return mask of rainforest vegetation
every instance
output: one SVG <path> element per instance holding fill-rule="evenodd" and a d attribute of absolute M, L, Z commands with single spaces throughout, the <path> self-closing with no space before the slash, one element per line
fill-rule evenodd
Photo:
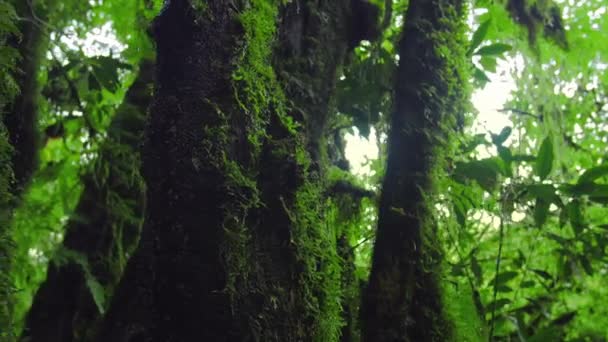
<path fill-rule="evenodd" d="M 608 341 L 608 55 L 608 0 L 117 0 L 0 0 L 0 342 L 362 341 Z"/>

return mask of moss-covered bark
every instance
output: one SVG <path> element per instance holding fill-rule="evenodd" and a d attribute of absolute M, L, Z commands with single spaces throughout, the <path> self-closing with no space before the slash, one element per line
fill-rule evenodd
<path fill-rule="evenodd" d="M 17 49 L 21 57 L 18 66 L 18 70 L 15 74 L 17 83 L 20 90 L 19 94 L 11 103 L 7 109 L 4 122 L 8 130 L 10 142 L 14 149 L 12 161 L 15 178 L 13 185 L 13 194 L 20 194 L 29 181 L 36 168 L 39 144 L 39 137 L 37 125 L 38 109 L 38 102 L 40 91 L 40 85 L 38 81 L 38 75 L 41 64 L 44 59 L 49 40 L 48 32 L 43 23 L 48 20 L 47 15 L 53 1 L 46 3 L 38 0 L 26 1 L 13 1 L 17 15 L 21 18 L 18 26 L 21 33 L 20 37 L 14 36 L 10 45 Z"/>
<path fill-rule="evenodd" d="M 143 218 L 144 200 L 144 184 L 139 173 L 140 162 L 139 145 L 143 132 L 147 109 L 151 101 L 154 72 L 153 61 L 145 60 L 140 64 L 138 76 L 127 92 L 123 102 L 117 111 L 108 130 L 108 138 L 100 146 L 99 156 L 92 166 L 92 170 L 83 177 L 84 189 L 72 219 L 68 222 L 65 237 L 55 259 L 49 266 L 46 279 L 38 289 L 27 317 L 23 336 L 30 341 L 60 342 L 73 341 L 89 341 L 97 321 L 106 307 L 105 298 L 112 293 L 119 280 L 127 260 L 137 243 Z"/>
<path fill-rule="evenodd" d="M 14 289 L 9 278 L 10 262 L 10 252 L 13 244 L 8 231 L 9 223 L 12 216 L 12 207 L 13 197 L 11 190 L 14 178 L 12 166 L 12 159 L 13 149 L 10 143 L 9 135 L 4 122 L 7 110 L 6 106 L 11 103 L 19 90 L 14 75 L 18 53 L 17 49 L 4 48 L 4 62 L 0 67 L 0 171 L 0 339 L 9 340 L 12 330 L 12 317 L 13 305 L 12 296 Z M 19 34 L 16 24 L 17 17 L 13 7 L 8 1 L 0 0 L 0 41 L 0 45 L 6 45 L 11 36 Z"/>
<path fill-rule="evenodd" d="M 363 336 L 365 341 L 450 341 L 450 323 L 444 316 L 439 282 L 440 248 L 432 213 L 433 179 L 441 174 L 443 156 L 458 115 L 463 115 L 466 84 L 465 45 L 462 0 L 410 0 L 399 48 L 399 64 L 395 92 L 395 107 L 390 120 L 391 125 L 388 141 L 388 157 L 386 174 L 383 182 L 377 234 L 369 283 L 363 299 L 362 314 Z"/>
<path fill-rule="evenodd" d="M 337 340 L 340 326 L 340 273 L 335 230 L 325 223 L 323 134 L 338 70 L 348 49 L 353 15 L 350 0 L 319 3 L 315 1 L 253 1 L 241 7 L 221 1 L 198 2 L 172 0 L 156 20 L 155 29 L 158 51 L 158 83 L 145 145 L 143 169 L 148 186 L 146 221 L 139 248 L 129 264 L 106 319 L 99 341 L 189 341 L 262 340 L 266 341 Z"/>

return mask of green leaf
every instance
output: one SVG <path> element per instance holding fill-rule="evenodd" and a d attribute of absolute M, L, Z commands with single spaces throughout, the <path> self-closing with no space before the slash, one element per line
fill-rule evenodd
<path fill-rule="evenodd" d="M 497 61 L 495 57 L 486 56 L 482 56 L 479 61 L 480 65 L 484 68 L 484 70 L 494 73 L 496 72 L 497 66 Z"/>
<path fill-rule="evenodd" d="M 530 288 L 535 287 L 536 283 L 533 281 L 529 280 L 527 281 L 523 281 L 520 285 L 521 288 Z"/>
<path fill-rule="evenodd" d="M 480 69 L 476 67 L 475 68 L 473 75 L 474 79 L 480 83 L 482 87 L 485 86 L 486 83 L 490 82 L 490 80 L 483 70 Z"/>
<path fill-rule="evenodd" d="M 486 191 L 491 192 L 495 189 L 498 181 L 498 175 L 501 170 L 501 167 L 494 158 L 486 158 L 488 159 L 476 160 L 466 163 L 457 163 L 454 173 L 454 177 L 458 182 L 465 183 L 467 179 L 474 180 Z"/>
<path fill-rule="evenodd" d="M 532 271 L 544 279 L 547 280 L 553 281 L 553 279 L 551 275 L 547 272 L 543 270 L 537 269 L 532 269 Z"/>
<path fill-rule="evenodd" d="M 556 195 L 554 186 L 550 184 L 530 184 L 525 187 L 525 191 L 526 190 L 532 195 L 543 199 L 549 202 L 554 202 Z"/>
<path fill-rule="evenodd" d="M 463 203 L 458 199 L 454 198 L 453 205 L 454 213 L 457 221 L 460 226 L 464 228 L 466 226 L 466 222 L 467 210 Z"/>
<path fill-rule="evenodd" d="M 570 223 L 574 232 L 578 235 L 582 232 L 585 226 L 583 210 L 580 199 L 575 199 L 568 203 L 566 207 L 568 212 L 568 216 L 570 220 Z"/>
<path fill-rule="evenodd" d="M 108 56 L 98 56 L 96 57 L 90 58 L 89 62 L 91 65 L 94 76 L 101 86 L 102 86 L 111 92 L 116 92 L 119 85 L 119 76 L 118 69 L 131 69 L 130 65 L 123 63 L 118 60 Z"/>
<path fill-rule="evenodd" d="M 506 44 L 500 43 L 496 43 L 494 44 L 482 47 L 479 49 L 474 53 L 475 55 L 488 56 L 496 56 L 501 55 L 506 52 L 511 50 L 513 46 Z"/>
<path fill-rule="evenodd" d="M 574 319 L 578 312 L 574 311 L 570 311 L 563 314 L 559 316 L 550 323 L 553 325 L 562 326 L 567 324 Z"/>
<path fill-rule="evenodd" d="M 592 182 L 601 177 L 608 175 L 608 164 L 604 164 L 587 170 L 579 177 L 578 184 L 588 183 Z"/>
<path fill-rule="evenodd" d="M 550 173 L 552 169 L 553 165 L 554 157 L 553 145 L 550 135 L 543 140 L 543 141 L 540 147 L 536 162 L 535 169 L 536 175 L 543 181 Z"/>
<path fill-rule="evenodd" d="M 464 154 L 470 153 L 472 151 L 478 146 L 487 144 L 485 137 L 485 134 L 477 134 L 473 136 L 473 140 L 469 142 L 465 143 L 461 149 Z"/>
<path fill-rule="evenodd" d="M 585 272 L 586 273 L 589 275 L 593 275 L 593 269 L 589 260 L 586 256 L 582 255 L 579 255 L 578 257 L 579 261 Z"/>
<path fill-rule="evenodd" d="M 487 307 L 487 312 L 490 312 L 494 310 L 498 311 L 499 310 L 505 306 L 511 303 L 511 300 L 504 298 L 500 298 L 502 299 L 498 299 L 494 302 L 489 303 Z"/>
<path fill-rule="evenodd" d="M 88 287 L 91 294 L 99 312 L 99 313 L 103 314 L 105 310 L 104 311 L 105 305 L 105 291 L 103 287 L 92 275 L 87 272 L 85 275 L 87 287 Z"/>
<path fill-rule="evenodd" d="M 491 18 L 488 18 L 487 20 L 480 24 L 480 25 L 474 33 L 471 40 L 467 53 L 468 56 L 471 56 L 473 51 L 479 46 L 484 39 L 487 34 L 491 20 Z"/>
<path fill-rule="evenodd" d="M 496 287 L 497 292 L 505 293 L 512 292 L 513 292 L 513 289 L 510 287 L 506 285 L 501 285 Z"/>
<path fill-rule="evenodd" d="M 535 202 L 534 211 L 534 215 L 533 213 L 535 223 L 538 228 L 540 228 L 546 223 L 548 216 L 550 206 L 550 202 L 540 197 L 538 197 Z"/>
<path fill-rule="evenodd" d="M 559 227 L 562 228 L 564 227 L 568 220 L 568 211 L 567 207 L 562 207 L 560 211 L 559 220 Z"/>
<path fill-rule="evenodd" d="M 511 134 L 512 132 L 512 128 L 508 126 L 504 127 L 498 135 L 492 134 L 491 133 L 492 141 L 493 143 L 498 146 L 503 144 L 508 138 Z"/>
<path fill-rule="evenodd" d="M 560 190 L 569 195 L 575 197 L 579 197 L 585 195 L 589 196 L 589 200 L 602 204 L 608 203 L 608 184 L 601 184 L 590 182 L 584 182 L 573 185 L 569 184 L 561 185 Z"/>
<path fill-rule="evenodd" d="M 476 257 L 472 257 L 471 262 L 471 269 L 473 273 L 478 284 L 481 284 L 483 281 L 483 274 L 481 266 L 478 261 Z"/>
<path fill-rule="evenodd" d="M 556 341 L 560 341 L 562 333 L 561 329 L 554 327 L 546 327 L 541 329 L 534 335 L 526 340 L 528 342 L 539 342 Z"/>
<path fill-rule="evenodd" d="M 509 281 L 517 277 L 518 273 L 519 272 L 510 271 L 501 273 L 496 277 L 492 280 L 491 285 L 494 286 L 498 287 L 499 286 L 504 285 Z"/>
<path fill-rule="evenodd" d="M 553 240 L 560 244 L 563 247 L 567 249 L 570 245 L 570 241 L 569 240 L 558 235 L 553 233 L 548 232 L 546 235 L 549 239 Z"/>

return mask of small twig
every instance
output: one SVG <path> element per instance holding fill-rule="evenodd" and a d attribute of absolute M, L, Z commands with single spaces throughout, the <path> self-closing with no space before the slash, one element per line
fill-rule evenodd
<path fill-rule="evenodd" d="M 371 233 L 358 243 L 355 246 L 351 247 L 352 252 L 362 245 L 371 239 L 376 235 L 376 233 L 375 231 Z"/>
<path fill-rule="evenodd" d="M 497 109 L 498 112 L 512 112 L 512 113 L 524 116 L 529 116 L 538 120 L 541 121 L 543 120 L 543 116 L 541 115 L 532 114 L 532 113 L 514 108 L 503 108 L 501 109 Z"/>

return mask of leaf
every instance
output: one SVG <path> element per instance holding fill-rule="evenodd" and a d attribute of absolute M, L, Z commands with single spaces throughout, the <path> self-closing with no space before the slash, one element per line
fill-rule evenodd
<path fill-rule="evenodd" d="M 466 154 L 472 151 L 478 146 L 487 144 L 485 137 L 485 134 L 477 134 L 474 136 L 472 141 L 465 144 L 463 146 L 461 149 L 464 154 Z"/>
<path fill-rule="evenodd" d="M 540 147 L 536 162 L 535 169 L 536 175 L 543 181 L 550 173 L 552 169 L 553 165 L 554 157 L 553 145 L 550 135 L 543 140 L 543 141 Z"/>
<path fill-rule="evenodd" d="M 535 202 L 534 210 L 533 217 L 534 215 L 534 220 L 537 227 L 540 228 L 546 223 L 548 216 L 550 206 L 550 202 L 540 197 L 538 197 Z"/>
<path fill-rule="evenodd" d="M 105 300 L 105 292 L 103 287 L 92 275 L 85 271 L 86 283 L 90 291 L 94 301 L 99 311 L 99 313 L 104 314 Z"/>
<path fill-rule="evenodd" d="M 487 34 L 491 20 L 491 18 L 489 18 L 482 23 L 480 25 L 474 33 L 471 40 L 467 53 L 468 56 L 471 56 L 473 51 L 479 46 L 484 39 Z"/>
<path fill-rule="evenodd" d="M 455 216 L 457 221 L 460 226 L 464 228 L 466 226 L 466 222 L 467 210 L 463 203 L 459 199 L 455 198 L 454 197 L 453 207 Z"/>
<path fill-rule="evenodd" d="M 535 286 L 535 282 L 530 280 L 526 281 L 523 281 L 520 285 L 521 288 L 530 288 Z"/>
<path fill-rule="evenodd" d="M 578 257 L 579 261 L 585 272 L 586 273 L 591 276 L 592 274 L 593 276 L 593 269 L 591 264 L 589 260 L 586 256 L 582 255 L 579 255 Z"/>
<path fill-rule="evenodd" d="M 519 272 L 510 271 L 501 273 L 491 281 L 492 286 L 496 286 L 497 287 L 505 284 L 509 281 L 517 277 L 518 273 Z"/>
<path fill-rule="evenodd" d="M 112 93 L 117 91 L 119 84 L 119 78 L 118 69 L 130 69 L 131 65 L 123 63 L 118 60 L 108 56 L 98 56 L 90 58 L 89 62 L 91 65 L 94 76 L 101 86 L 102 86 Z"/>
<path fill-rule="evenodd" d="M 487 307 L 487 311 L 490 312 L 494 310 L 498 311 L 499 310 L 512 302 L 511 300 L 504 298 L 500 298 L 502 299 L 497 299 L 496 301 L 489 303 Z"/>
<path fill-rule="evenodd" d="M 482 87 L 485 86 L 486 83 L 490 82 L 490 80 L 488 76 L 486 75 L 484 71 L 476 67 L 475 68 L 473 75 L 474 79 L 480 83 Z"/>
<path fill-rule="evenodd" d="M 570 220 L 570 223 L 574 232 L 578 235 L 582 232 L 585 226 L 584 217 L 582 210 L 581 200 L 575 199 L 568 203 L 566 207 L 568 212 L 568 216 Z"/>
<path fill-rule="evenodd" d="M 481 266 L 478 261 L 476 257 L 472 257 L 471 262 L 471 269 L 473 273 L 478 284 L 481 284 L 483 281 L 483 274 Z"/>
<path fill-rule="evenodd" d="M 532 195 L 536 197 L 541 198 L 549 202 L 559 201 L 555 204 L 560 204 L 560 201 L 555 192 L 555 187 L 551 184 L 532 184 L 525 186 L 525 189 Z"/>
<path fill-rule="evenodd" d="M 570 311 L 563 314 L 559 316 L 550 323 L 553 325 L 562 326 L 567 324 L 574 319 L 578 312 L 574 311 Z"/>
<path fill-rule="evenodd" d="M 500 43 L 496 43 L 486 46 L 482 47 L 476 51 L 475 51 L 474 55 L 489 56 L 497 56 L 501 55 L 506 52 L 511 50 L 513 46 L 506 44 Z"/>
<path fill-rule="evenodd" d="M 573 185 L 571 184 L 565 184 L 560 187 L 560 190 L 569 195 L 575 197 L 579 197 L 585 195 L 589 196 L 589 200 L 602 204 L 608 203 L 608 184 L 601 184 L 590 182 L 584 182 Z"/>
<path fill-rule="evenodd" d="M 497 61 L 495 57 L 486 56 L 482 56 L 479 61 L 480 65 L 484 68 L 484 70 L 494 73 L 496 72 L 497 66 Z"/>
<path fill-rule="evenodd" d="M 560 341 L 562 333 L 561 329 L 554 327 L 546 327 L 541 329 L 534 335 L 526 340 L 528 342 L 539 342 L 556 341 Z"/>
<path fill-rule="evenodd" d="M 553 233 L 548 232 L 547 234 L 546 232 L 546 236 L 550 239 L 557 242 L 558 243 L 563 247 L 567 248 L 566 249 L 570 246 L 570 242 L 569 240 L 558 235 Z"/>
<path fill-rule="evenodd" d="M 498 175 L 501 171 L 501 167 L 495 158 L 486 158 L 488 159 L 476 160 L 465 163 L 457 163 L 454 175 L 455 180 L 461 183 L 465 184 L 468 179 L 476 181 L 485 191 L 492 192 L 495 188 L 498 181 Z"/>
<path fill-rule="evenodd" d="M 510 287 L 506 285 L 496 286 L 497 293 L 498 292 L 504 293 L 513 292 L 513 289 Z"/>
<path fill-rule="evenodd" d="M 559 227 L 562 228 L 564 227 L 568 220 L 568 211 L 566 207 L 562 207 L 564 208 L 561 208 L 559 218 Z"/>
<path fill-rule="evenodd" d="M 608 164 L 604 164 L 587 170 L 579 177 L 578 184 L 588 183 L 592 182 L 601 177 L 608 175 Z"/>
<path fill-rule="evenodd" d="M 532 269 L 532 271 L 544 279 L 547 280 L 553 281 L 553 279 L 551 275 L 547 272 L 543 270 L 537 269 Z"/>
<path fill-rule="evenodd" d="M 504 127 L 498 135 L 492 134 L 491 133 L 492 141 L 493 143 L 498 146 L 503 144 L 508 138 L 511 134 L 512 132 L 512 128 L 508 126 Z"/>

